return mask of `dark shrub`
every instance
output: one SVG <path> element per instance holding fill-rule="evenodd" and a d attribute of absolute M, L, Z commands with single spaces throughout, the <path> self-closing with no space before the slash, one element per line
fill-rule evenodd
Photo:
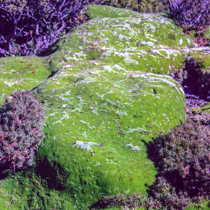
<path fill-rule="evenodd" d="M 108 208 L 116 206 L 122 206 L 130 208 L 133 208 L 142 207 L 146 209 L 165 209 L 169 210 L 174 209 L 178 209 L 182 210 L 187 207 L 190 201 L 187 194 L 180 191 L 178 195 L 175 190 L 175 189 L 171 187 L 171 186 L 164 178 L 160 177 L 159 177 L 153 187 L 152 192 L 150 197 L 148 198 L 145 196 L 141 196 L 137 193 L 136 195 L 132 194 L 128 196 L 121 194 L 109 196 L 105 196 L 96 203 L 89 209 L 95 209 Z"/>
<path fill-rule="evenodd" d="M 84 13 L 80 13 L 89 3 L 95 0 L 73 0 L 75 1 L 67 0 L 0 0 L 0 57 L 16 55 L 26 56 L 37 55 L 42 51 L 45 50 L 58 40 L 62 35 L 68 32 L 71 28 L 75 27 L 84 22 L 87 18 Z M 97 0 L 96 3 L 101 1 L 102 0 Z"/>
<path fill-rule="evenodd" d="M 95 209 L 101 209 L 108 208 L 116 206 L 122 206 L 130 208 L 134 208 L 141 207 L 148 209 L 158 209 L 162 206 L 160 202 L 156 200 L 155 202 L 152 198 L 147 199 L 146 196 L 141 196 L 138 194 L 132 194 L 128 196 L 126 196 L 122 194 L 116 194 L 118 195 L 104 196 L 103 197 L 103 198 L 99 200 L 98 201 L 97 203 L 90 207 L 90 209 L 94 210 Z"/>
<path fill-rule="evenodd" d="M 41 143 L 45 136 L 43 130 L 44 123 L 45 117 L 44 109 L 37 99 L 37 94 L 31 95 L 29 90 L 24 91 L 17 91 L 13 93 L 10 103 L 8 98 L 5 99 L 5 103 L 0 109 L 0 167 L 2 170 L 7 169 L 13 169 L 15 172 L 15 169 L 26 169 L 34 164 L 34 152 L 38 147 Z"/>
<path fill-rule="evenodd" d="M 168 0 L 169 6 L 170 16 L 178 22 L 181 26 L 187 28 L 185 29 L 191 28 L 189 29 L 199 30 L 201 31 L 206 28 L 210 25 L 210 1 L 208 0 Z"/>
<path fill-rule="evenodd" d="M 176 192 L 181 190 L 188 194 L 190 198 L 198 201 L 202 199 L 207 199 L 210 194 L 210 126 L 210 114 L 204 114 L 199 111 L 194 111 L 188 108 L 187 109 L 187 119 L 185 123 L 179 126 L 172 129 L 165 135 L 161 135 L 154 141 L 155 145 L 156 152 L 158 153 L 159 167 L 164 175 L 168 178 L 174 187 L 176 187 Z"/>
<path fill-rule="evenodd" d="M 182 210 L 188 206 L 191 200 L 186 192 L 183 192 L 181 189 L 177 194 L 177 192 L 176 188 L 172 186 L 170 182 L 167 181 L 164 177 L 160 176 L 161 177 L 158 177 L 155 183 L 152 187 L 150 191 L 150 193 L 151 197 L 149 201 L 148 199 L 147 206 L 153 209 L 178 209 Z M 155 206 L 151 204 L 156 203 L 156 207 L 160 207 L 158 208 L 154 208 Z M 157 206 L 157 203 L 159 203 L 159 206 Z"/>
<path fill-rule="evenodd" d="M 168 9 L 169 5 L 168 0 L 158 0 L 158 12 L 164 12 L 168 13 L 170 11 Z"/>

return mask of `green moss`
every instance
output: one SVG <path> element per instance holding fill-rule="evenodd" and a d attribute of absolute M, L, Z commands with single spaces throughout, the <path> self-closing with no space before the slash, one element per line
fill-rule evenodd
<path fill-rule="evenodd" d="M 15 175 L 11 173 L 8 177 L 1 181 L 0 198 L 0 209 L 9 209 L 13 210 L 18 209 L 48 209 L 52 208 L 69 210 L 67 209 L 74 209 L 74 205 L 68 200 L 70 199 L 61 198 L 59 192 L 53 189 L 49 190 L 45 182 L 35 175 L 33 171 L 31 170 L 25 173 L 21 172 L 16 173 Z"/>
<path fill-rule="evenodd" d="M 45 100 L 45 107 L 48 117 L 47 122 L 48 126 L 45 131 L 48 135 L 39 151 L 40 164 L 45 169 L 40 172 L 40 176 L 51 179 L 56 179 L 56 177 L 49 177 L 49 168 L 62 167 L 63 171 L 60 175 L 65 181 L 64 185 L 65 191 L 70 197 L 76 197 L 77 202 L 86 202 L 93 204 L 97 199 L 103 195 L 109 195 L 119 193 L 129 194 L 133 192 L 146 192 L 145 184 L 152 184 L 155 180 L 155 175 L 157 172 L 152 162 L 147 159 L 146 147 L 142 140 L 147 142 L 157 135 L 160 130 L 165 132 L 174 126 L 185 120 L 185 112 L 184 114 L 185 101 L 184 96 L 178 84 L 171 77 L 158 76 L 154 74 L 138 74 L 122 73 L 125 71 L 111 70 L 106 66 L 96 67 L 92 69 L 92 74 L 87 70 L 80 71 L 75 65 L 74 67 L 65 68 L 60 74 L 49 80 L 39 87 L 39 93 L 46 97 L 47 94 L 49 98 Z M 94 157 L 90 151 L 74 147 L 74 141 L 93 142 L 103 146 L 92 146 Z M 130 143 L 141 148 L 141 151 L 134 151 L 125 146 Z M 68 84 L 65 81 L 73 81 L 72 74 L 77 75 L 77 78 L 82 78 Z M 86 62 L 88 70 L 94 65 Z"/>
<path fill-rule="evenodd" d="M 210 103 L 207 103 L 206 105 L 201 108 L 201 109 L 205 114 L 205 112 L 209 112 L 210 114 Z"/>
<path fill-rule="evenodd" d="M 175 40 L 166 39 L 168 34 L 172 29 L 172 25 L 169 25 L 168 22 L 161 17 L 158 18 L 154 16 L 153 18 L 128 18 L 125 20 L 122 18 L 110 19 L 112 18 L 94 19 L 89 21 L 73 30 L 70 36 L 66 40 L 64 45 L 62 41 L 63 51 L 59 50 L 47 59 L 51 62 L 51 65 L 56 66 L 57 70 L 63 66 L 68 65 L 79 65 L 81 69 L 87 68 L 83 62 L 88 61 L 96 61 L 100 60 L 100 62 L 116 64 L 117 63 L 121 63 L 121 67 L 129 71 L 139 71 L 158 73 L 170 74 L 171 67 L 176 68 L 180 68 L 180 63 L 185 59 L 185 54 L 181 52 L 176 45 L 181 46 L 190 44 L 192 41 L 187 35 L 184 40 L 182 32 L 177 33 Z M 126 24 L 121 25 L 122 20 L 126 22 Z M 152 24 L 156 25 L 154 26 L 146 27 L 144 27 Z M 166 51 L 163 55 L 160 51 Z M 161 20 L 161 24 L 159 24 L 158 20 Z M 165 21 L 167 25 L 163 26 Z M 153 35 L 156 38 L 154 42 Z M 147 35 L 151 32 L 151 36 Z M 164 46 L 169 46 L 170 48 L 166 47 Z"/>
<path fill-rule="evenodd" d="M 46 66 L 43 59 L 38 57 L 11 57 L 7 58 L 0 58 L 0 87 L 1 91 L 0 98 L 0 103 L 2 103 L 5 96 L 12 94 L 14 91 L 19 90 L 31 89 L 38 85 L 42 82 L 46 80 L 46 79 L 50 74 L 51 73 L 47 71 Z"/>
<path fill-rule="evenodd" d="M 139 15 L 139 13 L 133 11 L 120 8 L 117 8 L 109 6 L 101 6 L 89 4 L 88 7 L 87 14 L 89 19 L 91 19 L 101 17 L 108 17 L 112 18 L 123 17 L 134 17 Z"/>

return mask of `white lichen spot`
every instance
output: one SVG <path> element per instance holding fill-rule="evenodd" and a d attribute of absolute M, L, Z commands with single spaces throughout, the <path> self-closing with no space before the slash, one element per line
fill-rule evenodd
<path fill-rule="evenodd" d="M 128 133 L 139 132 L 146 131 L 146 129 L 138 127 L 139 128 L 131 129 L 125 132 Z"/>
<path fill-rule="evenodd" d="M 147 78 L 145 79 L 149 82 L 153 82 L 152 83 L 159 81 L 158 80 L 167 84 L 173 87 L 180 93 L 181 90 L 182 94 L 184 94 L 184 92 L 178 83 L 171 77 L 167 75 L 159 75 L 151 73 L 144 73 L 140 74 L 133 74 L 132 73 L 131 78 L 135 78 L 140 77 Z M 178 85 L 178 89 L 177 87 Z"/>
<path fill-rule="evenodd" d="M 103 69 L 108 71 L 109 72 L 113 71 L 114 70 L 110 67 L 112 66 L 102 66 Z"/>
<path fill-rule="evenodd" d="M 133 144 L 128 144 L 124 146 L 127 147 L 131 147 L 131 150 L 134 150 L 141 151 L 140 147 L 136 146 L 131 145 Z"/>
<path fill-rule="evenodd" d="M 124 40 L 122 39 L 129 40 L 132 38 L 124 36 L 120 34 L 119 33 L 118 38 L 122 41 Z"/>
<path fill-rule="evenodd" d="M 93 166 L 97 166 L 101 165 L 100 162 L 98 162 Z"/>
<path fill-rule="evenodd" d="M 73 66 L 70 65 L 67 65 L 63 66 L 63 68 L 69 68 Z"/>
<path fill-rule="evenodd" d="M 17 81 L 13 82 L 10 83 L 8 82 L 3 82 L 3 84 L 7 86 L 11 86 L 17 83 Z"/>
<path fill-rule="evenodd" d="M 149 29 L 151 29 L 151 30 L 154 34 L 156 27 L 150 23 L 147 23 L 143 25 L 147 25 L 145 26 Z"/>
<path fill-rule="evenodd" d="M 118 171 L 116 170 L 114 170 L 112 174 L 113 174 Z"/>
<path fill-rule="evenodd" d="M 154 43 L 149 41 L 144 41 L 140 43 L 143 45 L 154 46 Z"/>
<path fill-rule="evenodd" d="M 175 57 L 181 54 L 179 51 L 171 49 L 151 49 L 152 53 L 158 54 L 163 57 L 168 59 L 172 56 L 171 55 L 174 57 Z M 161 55 L 161 51 L 164 51 L 167 55 L 166 56 L 162 54 Z"/>
<path fill-rule="evenodd" d="M 17 72 L 15 70 L 11 69 L 10 72 L 7 73 Z"/>
<path fill-rule="evenodd" d="M 181 38 L 179 41 L 179 45 L 182 45 L 183 41 Z"/>
<path fill-rule="evenodd" d="M 126 59 L 125 57 L 125 64 L 128 65 L 131 63 L 136 64 L 134 65 L 139 65 L 138 61 L 135 60 L 130 58 L 131 57 L 127 57 Z"/>
<path fill-rule="evenodd" d="M 83 132 L 82 135 L 83 137 L 88 138 L 87 132 Z"/>
<path fill-rule="evenodd" d="M 191 42 L 189 38 L 186 38 L 186 39 L 188 43 L 189 45 L 190 43 Z"/>
<path fill-rule="evenodd" d="M 120 66 L 121 65 L 115 64 L 113 67 L 119 70 L 124 69 L 122 70 L 126 70 Z"/>
<path fill-rule="evenodd" d="M 118 110 L 116 110 L 115 113 L 121 115 L 121 116 L 124 115 L 128 115 L 126 111 Z"/>
<path fill-rule="evenodd" d="M 101 145 L 98 144 L 93 142 L 87 142 L 79 141 L 75 141 L 75 143 L 71 146 L 74 147 L 76 146 L 77 148 L 86 149 L 89 151 L 90 149 L 93 154 L 93 151 L 91 147 L 89 146 L 96 145 L 100 147 Z"/>
<path fill-rule="evenodd" d="M 87 125 L 89 127 L 87 128 L 94 129 L 96 127 L 94 126 L 90 127 L 92 126 L 88 125 L 90 124 L 82 120 L 79 121 Z"/>
<path fill-rule="evenodd" d="M 106 159 L 108 165 L 109 164 L 116 164 L 116 165 L 118 164 L 112 161 L 114 160 L 110 159 Z"/>

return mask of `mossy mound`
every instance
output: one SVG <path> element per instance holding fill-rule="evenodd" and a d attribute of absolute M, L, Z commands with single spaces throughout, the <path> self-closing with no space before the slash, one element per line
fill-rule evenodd
<path fill-rule="evenodd" d="M 178 69 L 183 61 L 186 57 L 186 53 L 184 50 L 189 46 L 193 44 L 192 38 L 188 35 L 184 35 L 182 29 L 174 25 L 172 21 L 165 18 L 159 14 L 145 14 L 139 13 L 138 16 L 123 18 L 125 17 L 110 18 L 105 9 L 105 13 L 101 12 L 100 18 L 96 16 L 83 25 L 77 27 L 58 45 L 62 46 L 55 53 L 48 57 L 47 61 L 51 63 L 54 66 L 55 70 L 59 70 L 62 66 L 69 65 L 78 65 L 78 63 L 88 61 L 98 61 L 113 64 L 121 63 L 122 67 L 129 71 L 133 71 L 150 72 L 158 74 L 170 74 L 172 69 Z M 124 16 L 121 9 L 113 8 L 111 9 L 116 11 L 114 14 L 122 14 Z M 101 6 L 101 8 L 105 8 L 108 6 Z M 105 16 L 106 18 L 101 17 L 101 16 Z"/>
<path fill-rule="evenodd" d="M 169 76 L 159 75 L 151 73 L 133 73 L 120 68 L 120 64 L 116 64 L 112 67 L 105 65 L 99 67 L 95 64 L 91 62 L 84 62 L 85 67 L 81 71 L 82 63 L 71 66 L 64 66 L 61 71 L 40 85 L 37 91 L 44 99 L 47 118 L 45 130 L 47 137 L 43 142 L 44 146 L 40 147 L 38 156 L 39 160 L 37 171 L 43 178 L 48 179 L 52 188 L 59 187 L 70 197 L 74 197 L 80 202 L 92 204 L 97 201 L 97 197 L 119 193 L 127 194 L 140 192 L 145 193 L 146 189 L 145 184 L 152 184 L 155 180 L 156 170 L 152 162 L 148 161 L 145 142 L 149 141 L 161 131 L 165 132 L 177 125 L 185 120 L 185 98 L 182 90 L 178 83 Z"/>

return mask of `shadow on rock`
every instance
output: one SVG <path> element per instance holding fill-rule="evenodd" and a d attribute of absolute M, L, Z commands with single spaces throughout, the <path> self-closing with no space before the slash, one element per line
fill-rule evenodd
<path fill-rule="evenodd" d="M 53 162 L 49 162 L 46 156 L 41 160 L 37 161 L 37 165 L 35 169 L 35 173 L 43 179 L 47 181 L 49 190 L 50 189 L 55 189 L 60 191 L 61 190 L 65 190 L 65 186 L 68 176 L 65 172 L 61 165 L 54 161 Z"/>
<path fill-rule="evenodd" d="M 174 69 L 171 74 L 171 75 L 182 87 L 185 93 L 186 101 L 188 106 L 191 107 L 201 107 L 205 105 L 206 103 L 210 102 L 210 85 L 209 87 L 210 81 L 210 74 L 207 72 L 205 72 L 201 69 L 204 67 L 201 61 L 198 61 L 194 59 L 190 56 L 185 60 L 184 65 L 185 67 L 175 71 Z"/>

